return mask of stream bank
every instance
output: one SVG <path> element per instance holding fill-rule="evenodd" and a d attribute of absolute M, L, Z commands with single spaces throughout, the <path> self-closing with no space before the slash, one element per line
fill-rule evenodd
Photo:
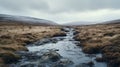
<path fill-rule="evenodd" d="M 96 56 L 97 57 L 101 57 L 101 54 L 86 54 L 82 52 L 82 48 L 75 45 L 80 44 L 80 42 L 79 41 L 75 41 L 74 39 L 74 35 L 75 31 L 73 28 L 64 28 L 64 29 L 66 32 L 66 36 L 59 36 L 48 39 L 45 39 L 41 40 L 29 45 L 30 46 L 25 46 L 27 47 L 29 51 L 23 51 L 17 52 L 18 54 L 22 56 L 22 59 L 17 63 L 9 65 L 12 67 L 107 67 L 106 63 L 100 63 L 95 61 Z"/>

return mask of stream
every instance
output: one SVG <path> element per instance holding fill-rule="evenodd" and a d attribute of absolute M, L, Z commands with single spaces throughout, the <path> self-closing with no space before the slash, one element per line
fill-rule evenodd
<path fill-rule="evenodd" d="M 27 47 L 29 51 L 22 51 L 18 52 L 22 57 L 22 59 L 17 63 L 11 65 L 11 67 L 107 67 L 107 64 L 102 62 L 103 63 L 97 62 L 95 60 L 96 57 L 100 57 L 102 55 L 100 54 L 87 54 L 83 53 L 81 47 L 75 45 L 80 44 L 80 42 L 74 40 L 73 38 L 74 36 L 74 32 L 75 32 L 73 28 L 64 28 L 65 31 L 66 29 L 66 36 L 61 36 L 45 39 L 43 39 L 34 43 L 29 45 L 30 46 L 25 46 Z M 93 63 L 90 63 L 91 62 Z"/>

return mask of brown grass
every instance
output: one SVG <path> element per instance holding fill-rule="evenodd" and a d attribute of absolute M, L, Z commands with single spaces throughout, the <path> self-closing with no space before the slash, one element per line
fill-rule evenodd
<path fill-rule="evenodd" d="M 3 61 L 6 63 L 10 62 L 15 61 L 17 60 L 16 55 L 14 52 L 16 51 L 20 51 L 22 50 L 27 51 L 27 48 L 24 46 L 30 43 L 34 42 L 43 38 L 47 38 L 55 36 L 65 35 L 65 34 L 62 30 L 61 32 L 61 27 L 55 26 L 24 26 L 22 25 L 18 26 L 20 25 L 14 26 L 16 25 L 9 25 L 11 26 L 3 25 L 5 26 L 0 26 L 0 62 L 4 62 Z M 15 60 L 12 60 L 13 59 Z"/>
<path fill-rule="evenodd" d="M 20 56 L 10 51 L 3 51 L 1 52 L 0 53 L 0 57 L 3 61 L 3 63 L 7 63 L 7 64 L 18 61 L 20 58 Z"/>
<path fill-rule="evenodd" d="M 89 54 L 95 53 L 99 53 L 100 51 L 103 55 L 104 60 L 110 64 L 110 66 L 115 67 L 116 67 L 120 66 L 120 24 L 111 24 L 107 25 L 96 25 L 84 26 L 80 26 L 76 27 L 77 31 L 80 32 L 76 35 L 75 39 L 81 42 L 82 43 L 78 46 L 83 46 L 83 51 L 86 53 L 91 53 Z"/>

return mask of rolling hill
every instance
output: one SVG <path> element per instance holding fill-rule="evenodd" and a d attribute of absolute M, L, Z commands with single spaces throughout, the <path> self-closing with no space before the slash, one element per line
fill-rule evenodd
<path fill-rule="evenodd" d="M 62 25 L 69 26 L 74 26 L 87 25 L 92 25 L 96 24 L 94 25 L 99 24 L 120 24 L 120 19 L 116 19 L 118 20 L 113 20 L 102 22 L 91 22 L 83 21 L 71 22 L 64 24 Z"/>
<path fill-rule="evenodd" d="M 120 19 L 116 19 L 118 20 L 114 20 L 103 22 L 103 24 L 120 24 Z"/>
<path fill-rule="evenodd" d="M 89 25 L 95 23 L 93 22 L 81 21 L 76 21 L 74 22 L 70 22 L 63 25 L 70 26 L 74 26 L 85 25 Z"/>
<path fill-rule="evenodd" d="M 31 17 L 21 16 L 12 15 L 0 14 L 0 25 L 7 25 L 5 24 L 12 25 L 16 24 L 29 25 L 57 25 L 57 23 L 53 22 L 48 20 L 35 18 Z"/>

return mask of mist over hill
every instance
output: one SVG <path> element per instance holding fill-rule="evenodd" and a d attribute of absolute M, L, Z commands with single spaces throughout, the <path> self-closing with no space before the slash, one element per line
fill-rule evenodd
<path fill-rule="evenodd" d="M 57 25 L 57 23 L 55 23 L 55 22 L 43 19 L 36 18 L 23 16 L 9 15 L 4 14 L 0 14 L 0 23 L 4 24 L 8 23 L 6 24 L 22 24 L 35 25 Z"/>
<path fill-rule="evenodd" d="M 68 23 L 62 25 L 71 26 L 76 26 L 83 25 L 87 25 L 100 24 L 119 24 L 120 23 L 120 19 L 116 19 L 118 20 L 111 20 L 103 22 L 96 22 L 98 23 L 95 22 L 83 21 L 72 22 L 68 22 Z"/>
<path fill-rule="evenodd" d="M 92 22 L 84 21 L 77 21 L 73 22 L 69 22 L 65 24 L 62 25 L 70 26 L 74 26 L 83 25 L 87 25 L 94 24 Z"/>
<path fill-rule="evenodd" d="M 116 19 L 117 20 L 106 21 L 102 23 L 104 24 L 119 24 L 120 23 L 120 19 Z"/>
<path fill-rule="evenodd" d="M 11 24 L 15 25 L 13 24 L 18 24 L 31 25 L 60 25 L 54 22 L 49 20 L 36 18 L 24 16 L 10 15 L 4 14 L 0 14 L 0 25 L 7 24 L 11 25 Z M 120 19 L 116 19 L 118 20 L 113 20 L 102 22 L 97 22 L 99 23 L 93 22 L 85 21 L 81 21 L 69 22 L 61 25 L 69 26 L 73 26 L 86 25 L 99 24 L 113 24 L 120 23 Z"/>

